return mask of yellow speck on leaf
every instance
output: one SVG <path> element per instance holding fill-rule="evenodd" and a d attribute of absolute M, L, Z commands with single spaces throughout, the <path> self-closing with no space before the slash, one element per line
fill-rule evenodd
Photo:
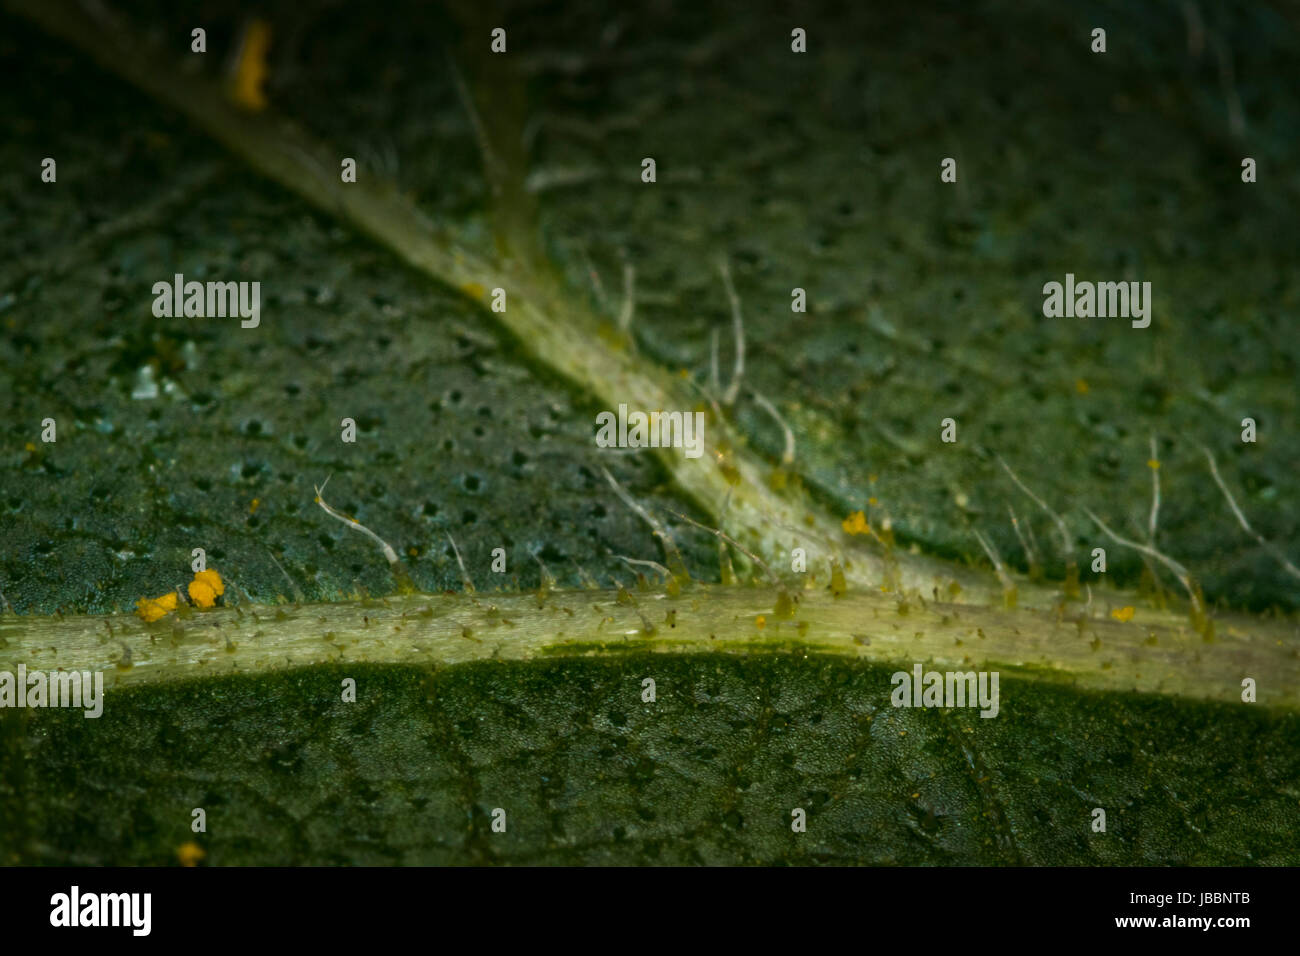
<path fill-rule="evenodd" d="M 267 53 L 270 45 L 271 29 L 266 21 L 254 18 L 248 25 L 243 36 L 234 73 L 231 96 L 237 104 L 251 111 L 263 111 L 268 104 L 263 88 L 267 74 Z"/>
<path fill-rule="evenodd" d="M 25 450 L 28 452 L 36 452 L 36 447 L 34 443 L 29 442 L 25 444 Z"/>
<path fill-rule="evenodd" d="M 878 499 L 874 497 L 870 497 L 868 500 L 868 504 L 875 507 L 878 503 Z"/>
<path fill-rule="evenodd" d="M 260 498 L 253 498 L 250 504 L 249 510 L 250 514 L 255 513 L 260 505 Z"/>
<path fill-rule="evenodd" d="M 1148 460 L 1147 463 L 1148 467 L 1153 470 L 1157 470 L 1160 466 L 1159 460 L 1153 458 Z"/>
<path fill-rule="evenodd" d="M 755 620 L 756 626 L 761 629 L 766 625 L 765 616 L 761 615 L 758 615 Z"/>
<path fill-rule="evenodd" d="M 193 867 L 206 856 L 205 852 L 196 842 L 190 841 L 183 844 L 177 848 L 176 853 L 178 859 L 182 866 L 187 867 Z"/>
<path fill-rule="evenodd" d="M 1078 394 L 1084 395 L 1089 393 L 1090 387 L 1087 381 L 1082 378 L 1078 378 L 1075 383 L 1075 388 Z"/>
<path fill-rule="evenodd" d="M 206 583 L 211 587 L 215 594 L 219 596 L 225 593 L 224 583 L 218 572 L 211 569 L 209 569 L 195 574 L 195 580 L 200 580 Z"/>
<path fill-rule="evenodd" d="M 179 598 L 175 592 L 170 592 L 157 598 L 141 598 L 136 603 L 136 612 L 145 622 L 154 622 L 177 608 Z"/>
<path fill-rule="evenodd" d="M 214 606 L 216 596 L 211 587 L 207 583 L 197 580 L 189 582 L 187 589 L 191 602 L 199 608 L 210 608 Z"/>
<path fill-rule="evenodd" d="M 842 521 L 842 528 L 847 533 L 853 535 L 870 533 L 870 527 L 865 518 L 864 512 L 858 510 Z"/>
<path fill-rule="evenodd" d="M 1133 618 L 1135 611 L 1134 606 L 1127 606 L 1111 610 L 1111 616 L 1116 620 L 1122 622 L 1128 622 Z"/>
<path fill-rule="evenodd" d="M 484 297 L 486 290 L 484 286 L 476 282 L 467 282 L 460 286 L 461 291 L 473 298 L 480 299 Z"/>
<path fill-rule="evenodd" d="M 188 585 L 187 590 L 191 601 L 200 608 L 210 608 L 214 606 L 216 597 L 224 593 L 224 584 L 218 573 L 214 570 L 206 570 L 195 574 L 194 578 Z"/>

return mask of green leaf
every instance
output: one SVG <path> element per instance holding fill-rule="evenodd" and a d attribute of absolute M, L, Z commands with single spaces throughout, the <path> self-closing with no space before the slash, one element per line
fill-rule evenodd
<path fill-rule="evenodd" d="M 908 8 L 807 10 L 810 53 L 791 55 L 785 11 L 724 20 L 707 3 L 612 19 L 594 3 L 513 11 L 508 57 L 491 57 L 479 4 L 401 5 L 381 20 L 301 2 L 267 8 L 273 38 L 265 114 L 232 105 L 223 73 L 245 21 L 212 9 L 208 57 L 188 55 L 189 14 L 165 3 L 104 15 L 77 4 L 7 0 L 0 59 L 40 82 L 0 88 L 12 132 L 0 146 L 0 399 L 7 453 L 0 462 L 1 668 L 92 669 L 107 674 L 105 714 L 0 709 L 0 863 L 167 864 L 192 840 L 211 863 L 760 863 L 1297 864 L 1300 668 L 1295 632 L 1296 430 L 1295 264 L 1297 183 L 1283 174 L 1293 141 L 1295 14 L 1270 4 L 1204 14 L 1210 45 L 1235 64 L 1230 75 L 1188 50 L 1179 5 L 999 6 L 938 17 Z M 612 456 L 591 443 L 593 415 L 624 401 L 641 408 L 708 408 L 708 455 Z M 1039 288 L 1069 270 L 1084 278 L 1150 278 L 1156 291 L 1153 325 L 1043 319 Z M 154 318 L 148 289 L 174 275 L 262 281 L 264 323 L 254 334 L 231 320 Z M 913 666 L 1001 671 L 1000 714 L 891 707 L 890 675 Z M 129 609 L 186 582 L 195 546 L 228 581 L 227 608 L 141 623 Z M 745 388 L 725 411 L 702 400 L 714 330 L 730 375 L 732 307 L 718 262 L 730 273 L 746 326 Z M 330 502 L 392 543 L 418 593 L 405 595 L 373 543 L 323 514 L 312 498 L 328 475 Z M 696 582 L 674 595 L 642 561 L 672 561 L 627 500 L 664 523 Z M 1208 598 L 1214 631 L 1195 618 L 1168 564 L 1106 538 L 1089 511 L 1124 538 L 1159 547 Z M 1098 17 L 1108 23 L 1112 52 L 1093 58 L 1085 40 Z M 636 311 L 622 330 L 624 264 L 635 267 Z M 689 522 L 720 527 L 774 571 L 720 541 Z M 1232 505 L 1211 477 L 1201 445 L 1216 455 Z M 58 184 L 39 183 L 41 156 L 58 157 Z M 1153 474 L 1161 488 L 1158 530 L 1148 537 Z M 356 187 L 339 183 L 340 157 L 358 158 Z M 1260 161 L 1259 184 L 1238 180 L 1246 152 Z M 942 157 L 959 159 L 958 184 L 938 183 Z M 511 296 L 505 315 L 483 307 L 498 284 Z M 642 156 L 657 157 L 660 182 L 639 183 Z M 959 420 L 958 445 L 938 442 L 940 420 Z M 1244 415 L 1261 423 L 1258 444 L 1238 441 Z M 794 546 L 809 550 L 808 574 L 788 573 Z M 358 422 L 358 445 L 338 441 L 342 417 Z M 792 287 L 807 289 L 809 313 L 789 312 Z M 1104 579 L 1085 558 L 1098 545 L 1109 551 Z M 1246 111 L 1248 138 L 1233 135 L 1233 102 Z M 507 549 L 507 574 L 488 571 L 494 547 Z M 878 538 L 840 524 L 857 510 Z M 39 441 L 44 417 L 58 421 L 58 442 Z M 194 807 L 208 811 L 207 833 L 189 830 Z M 1258 704 L 1241 701 L 1244 677 L 1258 682 Z"/>
<path fill-rule="evenodd" d="M 6 800 L 5 862 L 166 865 L 191 838 L 205 849 L 211 865 L 527 863 L 534 864 L 704 864 L 781 863 L 1123 865 L 1296 865 L 1300 856 L 1294 825 L 1300 762 L 1300 718 L 1241 707 L 1076 691 L 1030 680 L 1004 679 L 1000 716 L 982 720 L 976 712 L 891 708 L 889 669 L 815 657 L 650 656 L 634 653 L 609 659 L 473 664 L 444 669 L 332 665 L 262 677 L 209 679 L 122 692 L 96 722 L 65 710 L 22 721 L 5 714 L 4 780 L 28 798 L 16 809 Z M 343 677 L 357 679 L 357 703 L 341 703 L 338 688 Z M 189 832 L 193 807 L 207 810 L 208 833 Z M 657 701 L 641 703 L 641 679 L 655 677 Z M 791 832 L 793 808 L 807 811 L 807 832 Z M 1091 832 L 1095 807 L 1107 809 L 1106 833 Z M 491 814 L 505 809 L 506 832 L 492 832 Z"/>

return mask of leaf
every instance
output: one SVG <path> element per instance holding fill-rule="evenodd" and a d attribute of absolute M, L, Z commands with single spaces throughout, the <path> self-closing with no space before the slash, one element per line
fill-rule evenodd
<path fill-rule="evenodd" d="M 1257 612 L 1299 603 L 1284 564 L 1237 525 L 1196 444 L 1211 445 L 1250 520 L 1287 554 L 1295 528 L 1294 350 L 1285 336 L 1295 183 L 1239 188 L 1215 71 L 1188 68 L 1167 27 L 1180 12 L 1108 11 L 1133 50 L 1096 71 L 1041 52 L 1046 37 L 1087 36 L 1076 14 L 1045 5 L 954 25 L 893 11 L 837 11 L 835 30 L 811 30 L 814 55 L 794 63 L 768 14 L 721 26 L 707 7 L 642 16 L 625 40 L 570 42 L 599 17 L 518 12 L 508 64 L 487 56 L 474 4 L 358 22 L 308 4 L 274 13 L 266 113 L 231 110 L 215 56 L 183 71 L 122 14 L 8 0 L 67 47 L 11 20 L 0 55 L 43 80 L 39 103 L 11 84 L 0 100 L 15 129 L 0 153 L 11 178 L 0 280 L 0 383 L 12 453 L 3 463 L 5 536 L 0 664 L 108 668 L 110 702 L 100 721 L 72 712 L 0 711 L 0 858 L 7 862 L 166 863 L 197 838 L 211 863 L 450 862 L 1295 863 L 1297 655 L 1293 620 Z M 746 327 L 745 389 L 709 426 L 709 456 L 608 456 L 592 446 L 590 421 L 607 406 L 693 407 L 716 327 L 730 369 L 732 307 L 717 261 L 725 262 Z M 1280 85 L 1295 24 L 1267 6 L 1209 22 L 1237 59 L 1261 171 L 1282 167 L 1295 112 Z M 1042 321 L 1036 288 L 1065 269 L 1103 277 L 1138 272 L 1158 289 L 1153 333 Z M 1111 546 L 1107 581 L 1073 593 L 1066 556 L 1096 545 L 1089 509 L 1126 537 L 1146 527 L 1154 470 L 1160 461 L 1159 549 L 1183 562 L 1217 607 L 1214 640 L 1193 632 L 1176 580 L 1134 551 Z M 176 273 L 262 280 L 266 321 L 252 338 L 234 322 L 152 319 L 144 289 Z M 889 674 L 916 661 L 1005 671 L 1000 717 L 889 707 Z M 660 559 L 661 540 L 602 479 L 600 468 L 671 529 L 696 580 L 719 581 L 733 557 L 750 583 L 667 596 L 622 559 Z M 194 547 L 205 547 L 238 609 L 178 613 L 148 627 L 128 615 L 137 600 L 185 584 Z M 421 594 L 404 599 L 372 543 L 319 515 L 310 489 L 330 475 L 331 501 L 394 544 Z M 685 520 L 725 529 L 781 572 L 780 587 Z M 58 189 L 28 175 L 32 156 L 59 156 Z M 155 36 L 189 36 L 180 11 L 158 7 Z M 434 598 L 463 584 L 448 533 L 457 540 L 478 595 Z M 652 192 L 628 172 L 651 149 L 662 173 Z M 1067 534 L 1006 475 L 999 456 L 1063 519 Z M 1243 407 L 1264 423 L 1258 448 L 1236 441 Z M 954 153 L 959 185 L 940 192 L 934 165 Z M 663 692 L 652 708 L 640 701 L 640 675 L 653 670 Z M 358 189 L 340 186 L 335 167 L 358 151 Z M 427 37 L 447 38 L 447 68 L 430 69 Z M 785 574 L 794 545 L 810 549 L 805 578 Z M 636 309 L 619 300 L 625 263 L 635 268 Z M 481 307 L 496 285 L 511 291 L 504 316 Z M 960 421 L 958 446 L 937 444 L 939 420 Z M 982 569 L 981 537 L 1014 577 Z M 60 441 L 36 445 L 37 422 L 53 415 Z M 787 313 L 793 285 L 807 288 L 810 313 Z M 209 809 L 209 834 L 188 830 L 193 806 Z M 496 546 L 509 552 L 504 580 L 486 569 Z M 1260 680 L 1258 705 L 1239 702 L 1244 676 Z M 338 441 L 343 416 L 358 422 L 359 446 Z M 890 37 L 864 60 L 853 36 Z M 343 676 L 364 688 L 353 705 L 339 700 Z M 808 833 L 790 832 L 791 808 L 808 810 Z M 1090 830 L 1093 808 L 1107 809 L 1107 833 Z M 489 828 L 494 808 L 507 809 L 507 834 Z M 145 91 L 106 81 L 87 58 Z M 874 534 L 844 535 L 844 514 Z M 303 198 L 255 182 L 251 168 Z"/>
<path fill-rule="evenodd" d="M 810 657 L 662 657 L 634 653 L 609 659 L 474 664 L 440 670 L 336 665 L 251 678 L 212 678 L 116 695 L 98 722 L 71 711 L 45 713 L 15 731 L 16 711 L 5 714 L 4 780 L 29 798 L 9 811 L 3 837 L 5 862 L 164 865 L 193 837 L 211 865 L 524 863 L 533 864 L 787 864 L 1295 865 L 1300 856 L 1294 829 L 1300 719 L 1232 705 L 1174 704 L 1167 699 L 1076 692 L 1030 680 L 1005 680 L 999 718 L 983 720 L 974 712 L 889 707 L 889 669 Z M 193 807 L 206 809 L 209 832 L 195 836 L 188 828 Z M 357 703 L 342 704 L 338 688 L 344 676 L 357 679 Z M 642 675 L 654 675 L 659 693 L 653 705 L 640 700 Z M 791 809 L 807 810 L 807 833 L 791 833 Z M 1095 806 L 1107 809 L 1106 833 L 1090 830 Z M 506 810 L 506 832 L 491 832 L 491 813 Z"/>

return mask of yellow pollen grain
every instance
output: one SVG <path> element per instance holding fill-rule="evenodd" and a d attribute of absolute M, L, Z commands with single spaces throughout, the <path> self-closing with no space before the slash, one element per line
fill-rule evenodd
<path fill-rule="evenodd" d="M 195 574 L 193 579 L 187 587 L 187 592 L 192 603 L 200 608 L 210 608 L 214 606 L 216 597 L 224 593 L 224 584 L 219 574 L 214 570 L 209 569 Z"/>
<path fill-rule="evenodd" d="M 218 572 L 211 569 L 197 572 L 194 577 L 196 581 L 201 581 L 211 588 L 215 594 L 219 596 L 225 593 L 224 583 Z"/>
<path fill-rule="evenodd" d="M 242 42 L 232 84 L 231 97 L 237 104 L 253 112 L 264 110 L 268 104 L 263 88 L 268 74 L 267 57 L 270 43 L 271 31 L 269 24 L 262 19 L 254 19 L 249 23 Z"/>
<path fill-rule="evenodd" d="M 215 593 L 208 584 L 196 579 L 187 586 L 188 595 L 193 604 L 201 608 L 212 608 L 215 604 Z"/>
<path fill-rule="evenodd" d="M 853 535 L 870 533 L 870 527 L 865 518 L 865 514 L 861 510 L 851 514 L 842 521 L 842 528 L 847 533 Z"/>
<path fill-rule="evenodd" d="M 179 598 L 175 592 L 170 592 L 157 598 L 141 598 L 136 603 L 136 612 L 145 622 L 154 622 L 177 608 Z"/>
<path fill-rule="evenodd" d="M 183 867 L 193 867 L 206 856 L 205 851 L 197 844 L 192 841 L 183 844 L 177 848 L 176 853 L 177 858 Z"/>

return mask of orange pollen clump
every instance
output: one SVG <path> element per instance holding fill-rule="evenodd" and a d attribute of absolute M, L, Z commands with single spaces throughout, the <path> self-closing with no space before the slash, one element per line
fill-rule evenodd
<path fill-rule="evenodd" d="M 201 581 L 211 588 L 215 595 L 219 596 L 224 594 L 224 584 L 219 574 L 214 570 L 209 569 L 201 572 L 196 573 L 194 577 L 195 581 Z"/>
<path fill-rule="evenodd" d="M 850 515 L 842 521 L 842 527 L 845 532 L 852 535 L 870 533 L 870 527 L 865 518 L 864 512 L 858 511 Z"/>
<path fill-rule="evenodd" d="M 210 608 L 214 606 L 216 597 L 224 593 L 224 584 L 216 571 L 206 570 L 195 574 L 187 589 L 191 601 L 200 608 Z"/>
<path fill-rule="evenodd" d="M 197 844 L 191 841 L 184 844 L 177 848 L 176 853 L 178 859 L 182 866 L 189 867 L 196 866 L 206 855 L 205 851 Z"/>
<path fill-rule="evenodd" d="M 265 21 L 254 19 L 246 29 L 240 49 L 235 70 L 232 95 L 236 103 L 252 111 L 261 111 L 268 105 L 264 90 L 264 85 L 268 74 L 267 55 L 270 46 L 271 28 Z"/>
<path fill-rule="evenodd" d="M 139 599 L 136 604 L 136 613 L 147 622 L 156 621 L 175 609 L 178 604 L 178 595 L 173 591 L 153 599 L 145 598 Z"/>

